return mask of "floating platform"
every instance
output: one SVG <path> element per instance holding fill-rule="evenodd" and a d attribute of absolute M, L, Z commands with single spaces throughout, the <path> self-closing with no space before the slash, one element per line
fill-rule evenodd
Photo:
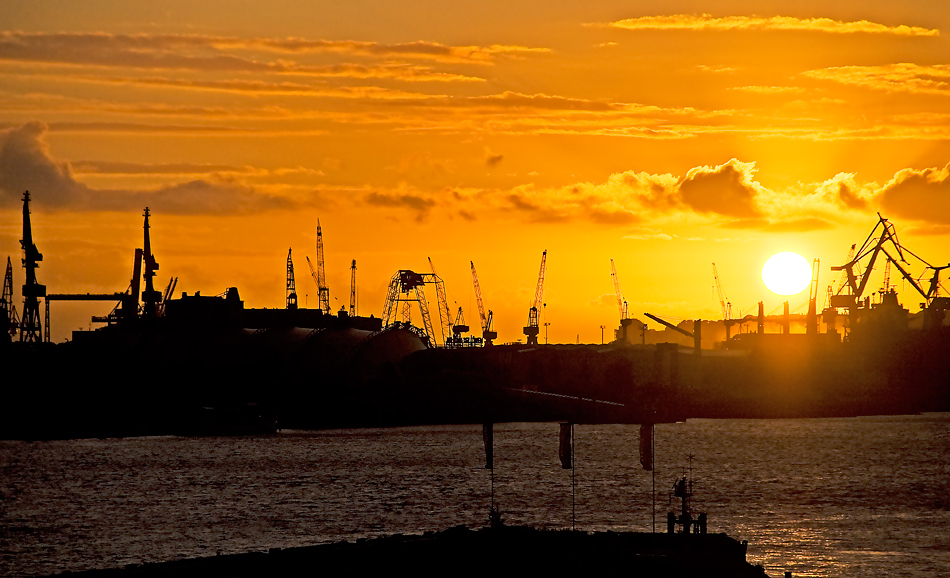
<path fill-rule="evenodd" d="M 230 578 L 313 575 L 395 575 L 400 569 L 412 575 L 450 575 L 473 576 L 512 575 L 601 575 L 612 573 L 643 577 L 737 578 L 766 576 L 764 569 L 746 562 L 746 544 L 723 534 L 678 534 L 615 532 L 587 532 L 567 530 L 540 530 L 529 527 L 507 526 L 475 530 L 460 526 L 440 532 L 421 535 L 400 535 L 313 546 L 140 565 L 129 565 L 121 569 L 62 573 L 58 576 L 92 578 L 173 577 Z"/>

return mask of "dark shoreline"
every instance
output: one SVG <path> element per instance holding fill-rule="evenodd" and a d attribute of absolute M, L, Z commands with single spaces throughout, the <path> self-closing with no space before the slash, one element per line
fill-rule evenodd
<path fill-rule="evenodd" d="M 564 574 L 568 572 L 605 572 L 619 569 L 637 576 L 746 577 L 766 577 L 764 570 L 745 561 L 746 545 L 724 534 L 674 534 L 626 532 L 587 532 L 567 530 L 540 530 L 529 527 L 509 527 L 473 529 L 458 526 L 441 532 L 418 535 L 399 535 L 311 546 L 145 564 L 132 564 L 122 568 L 60 573 L 54 576 L 90 578 L 227 577 L 231 578 L 312 575 L 320 572 L 347 573 L 362 575 L 407 570 L 416 575 L 484 575 L 502 571 L 506 574 L 519 572 Z"/>

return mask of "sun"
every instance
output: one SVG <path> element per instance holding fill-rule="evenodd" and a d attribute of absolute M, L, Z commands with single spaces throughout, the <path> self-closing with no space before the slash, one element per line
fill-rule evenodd
<path fill-rule="evenodd" d="M 806 289 L 811 282 L 812 274 L 811 268 L 807 260 L 802 256 L 794 252 L 781 252 L 768 259 L 762 269 L 762 279 L 767 288 L 778 295 L 795 295 Z"/>

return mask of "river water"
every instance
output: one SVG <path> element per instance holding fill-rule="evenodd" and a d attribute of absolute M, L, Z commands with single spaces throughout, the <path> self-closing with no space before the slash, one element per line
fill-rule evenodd
<path fill-rule="evenodd" d="M 781 420 L 697 420 L 656 426 L 656 467 L 653 473 L 639 467 L 638 426 L 575 426 L 575 471 L 560 469 L 557 424 L 495 424 L 495 474 L 485 469 L 481 425 L 287 433 L 265 437 L 225 438 L 164 437 L 38 442 L 0 441 L 0 575 L 31 576 L 212 555 L 307 545 L 381 535 L 442 530 L 460 524 L 475 528 L 486 526 L 492 495 L 506 523 L 581 530 L 652 531 L 655 510 L 657 531 L 664 531 L 671 485 L 690 468 L 694 484 L 693 510 L 708 512 L 710 532 L 723 532 L 749 542 L 748 559 L 774 577 L 791 570 L 794 576 L 950 576 L 950 413 L 914 416 Z"/>

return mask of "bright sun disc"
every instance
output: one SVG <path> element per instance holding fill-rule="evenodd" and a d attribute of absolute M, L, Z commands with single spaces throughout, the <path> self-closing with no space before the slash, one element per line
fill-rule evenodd
<path fill-rule="evenodd" d="M 811 268 L 807 260 L 802 256 L 794 252 L 781 252 L 768 259 L 762 270 L 762 279 L 769 290 L 780 295 L 795 295 L 806 289 L 811 282 L 812 274 Z"/>

